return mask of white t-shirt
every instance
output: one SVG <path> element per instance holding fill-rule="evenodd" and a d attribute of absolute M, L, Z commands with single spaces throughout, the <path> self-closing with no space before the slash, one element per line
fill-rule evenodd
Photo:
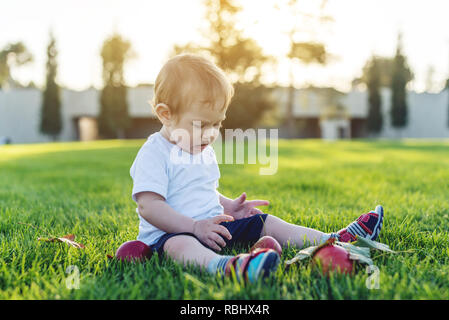
<path fill-rule="evenodd" d="M 220 173 L 213 148 L 209 145 L 200 153 L 193 155 L 183 150 L 163 137 L 159 131 L 149 136 L 138 152 L 136 157 L 130 169 L 130 174 L 133 180 L 132 199 L 137 202 L 135 196 L 138 192 L 150 191 L 160 194 L 173 209 L 186 216 L 199 220 L 223 214 L 223 208 L 219 201 L 219 195 L 217 190 Z M 138 240 L 150 245 L 154 244 L 165 232 L 152 225 L 141 216 L 136 208 L 140 220 Z"/>

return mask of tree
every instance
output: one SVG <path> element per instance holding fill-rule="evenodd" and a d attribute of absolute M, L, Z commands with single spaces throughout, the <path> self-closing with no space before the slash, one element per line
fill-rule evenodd
<path fill-rule="evenodd" d="M 202 55 L 209 58 L 228 75 L 235 88 L 234 97 L 229 107 L 226 120 L 223 125 L 225 128 L 249 127 L 257 124 L 264 115 L 266 111 L 275 108 L 276 104 L 269 99 L 269 90 L 261 84 L 262 66 L 266 64 L 274 63 L 274 58 L 264 54 L 262 49 L 254 39 L 244 37 L 242 30 L 236 28 L 237 14 L 241 11 L 241 7 L 236 4 L 234 0 L 204 0 L 206 10 L 205 17 L 207 28 L 199 30 L 205 39 L 205 44 L 188 43 L 184 45 L 175 45 L 170 56 L 188 52 Z"/>
<path fill-rule="evenodd" d="M 362 76 L 360 78 L 354 79 L 353 84 L 364 83 L 368 90 L 368 100 L 369 106 L 367 122 L 367 128 L 369 133 L 374 134 L 378 134 L 382 129 L 383 125 L 381 93 L 380 92 L 381 88 L 391 88 L 392 86 L 395 67 L 395 59 L 390 57 L 375 56 L 373 55 L 367 62 L 363 68 Z M 413 75 L 409 68 L 402 69 L 402 75 L 407 83 L 413 79 Z"/>
<path fill-rule="evenodd" d="M 61 132 L 62 127 L 60 93 L 60 88 L 56 82 L 57 68 L 57 55 L 56 42 L 53 34 L 50 31 L 50 41 L 47 50 L 47 61 L 46 68 L 47 72 L 46 79 L 46 86 L 42 94 L 41 118 L 40 127 L 40 131 L 45 134 L 50 135 L 55 142 L 58 134 Z"/>
<path fill-rule="evenodd" d="M 273 109 L 274 101 L 271 100 L 272 89 L 263 85 L 256 85 L 249 83 L 237 82 L 235 85 L 235 97 L 228 110 L 226 119 L 223 122 L 223 128 L 235 129 L 240 128 L 243 130 L 256 127 L 259 123 L 265 113 Z"/>
<path fill-rule="evenodd" d="M 386 79 L 382 75 L 382 68 L 383 62 L 388 61 L 388 60 L 373 56 L 369 62 L 365 71 L 365 79 L 368 90 L 368 98 L 369 106 L 367 122 L 367 126 L 368 132 L 374 134 L 378 134 L 382 129 L 383 123 L 382 112 L 382 104 L 380 92 L 380 89 L 382 85 L 382 79 Z"/>
<path fill-rule="evenodd" d="M 274 63 L 274 58 L 264 54 L 262 49 L 254 39 L 244 37 L 242 30 L 236 28 L 237 22 L 237 15 L 243 9 L 235 3 L 235 0 L 204 0 L 205 14 L 205 19 L 208 25 L 203 29 L 198 30 L 203 36 L 205 41 L 205 45 L 201 45 L 193 43 L 188 43 L 184 45 L 175 45 L 171 55 L 176 55 L 185 52 L 203 54 L 210 57 L 230 78 L 234 82 L 250 82 L 259 83 L 261 74 L 261 68 L 265 63 Z"/>
<path fill-rule="evenodd" d="M 448 128 L 449 126 L 449 79 L 446 80 L 445 88 L 448 92 L 448 118 L 447 122 Z"/>
<path fill-rule="evenodd" d="M 297 41 L 295 37 L 299 34 L 304 33 L 306 25 L 313 25 L 317 22 L 324 23 L 332 21 L 332 17 L 322 14 L 327 2 L 328 1 L 322 0 L 319 4 L 319 13 L 315 13 L 305 12 L 297 9 L 297 0 L 288 0 L 288 6 L 289 10 L 295 17 L 295 24 L 293 24 L 288 32 L 290 46 L 290 50 L 287 55 L 290 62 L 289 79 L 290 79 L 287 109 L 285 117 L 285 123 L 287 127 L 289 137 L 293 138 L 297 136 L 297 131 L 296 122 L 293 114 L 295 87 L 294 88 L 295 79 L 293 71 L 294 66 L 297 61 L 301 62 L 307 65 L 315 63 L 323 65 L 327 63 L 330 57 L 326 49 L 324 44 L 313 40 L 311 41 Z M 303 25 L 299 26 L 296 21 L 303 21 Z M 276 5 L 276 9 L 280 10 L 279 6 Z"/>
<path fill-rule="evenodd" d="M 379 88 L 389 88 L 391 87 L 394 65 L 394 58 L 390 57 L 384 57 L 375 55 L 375 59 L 379 75 Z M 368 60 L 363 68 L 362 74 L 363 75 L 359 78 L 354 79 L 355 84 L 360 82 L 366 84 L 366 86 L 369 81 L 370 74 L 370 70 L 374 56 Z M 407 79 L 407 83 L 413 79 L 413 73 L 409 70 L 404 70 L 405 78 Z"/>
<path fill-rule="evenodd" d="M 361 78 L 356 79 L 356 81 L 360 81 L 368 86 L 369 81 L 370 81 L 373 64 L 376 66 L 376 71 L 379 83 L 379 88 L 389 88 L 391 85 L 392 74 L 393 64 L 393 60 L 391 57 L 387 57 L 377 56 L 373 55 L 366 63 L 363 69 Z"/>
<path fill-rule="evenodd" d="M 98 125 L 99 133 L 102 138 L 117 138 L 121 139 L 125 138 L 125 130 L 130 126 L 130 120 L 128 112 L 127 95 L 127 90 L 124 78 L 123 70 L 125 63 L 131 58 L 135 56 L 131 49 L 131 43 L 123 38 L 115 32 L 110 38 L 106 39 L 102 46 L 101 55 L 103 62 L 103 77 L 104 87 L 100 96 L 100 103 L 101 107 L 100 114 L 98 118 Z"/>
<path fill-rule="evenodd" d="M 401 33 L 398 36 L 398 43 L 396 53 L 393 64 L 392 71 L 391 88 L 392 92 L 391 109 L 391 116 L 392 126 L 396 128 L 402 128 L 406 126 L 408 119 L 408 115 L 406 97 L 406 86 L 409 81 L 409 76 L 411 73 L 410 69 L 407 64 L 406 57 L 402 54 L 402 50 Z"/>
<path fill-rule="evenodd" d="M 7 44 L 0 52 L 0 88 L 4 87 L 8 80 L 12 80 L 11 75 L 11 71 L 12 67 L 19 66 L 26 64 L 34 60 L 31 53 L 30 53 L 22 42 Z"/>

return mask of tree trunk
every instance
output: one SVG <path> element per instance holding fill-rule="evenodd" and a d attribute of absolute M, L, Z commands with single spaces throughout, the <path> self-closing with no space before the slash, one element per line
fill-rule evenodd
<path fill-rule="evenodd" d="M 289 91 L 289 96 L 287 110 L 287 123 L 288 137 L 291 138 L 295 138 L 297 137 L 296 132 L 296 125 L 294 115 L 294 98 L 295 88 L 292 86 L 290 86 Z"/>
<path fill-rule="evenodd" d="M 296 126 L 294 115 L 294 100 L 295 94 L 294 79 L 293 72 L 292 67 L 293 69 L 293 63 L 291 63 L 290 70 L 289 69 L 290 86 L 288 90 L 288 101 L 286 113 L 286 125 L 288 134 L 288 138 L 295 138 L 297 137 Z"/>

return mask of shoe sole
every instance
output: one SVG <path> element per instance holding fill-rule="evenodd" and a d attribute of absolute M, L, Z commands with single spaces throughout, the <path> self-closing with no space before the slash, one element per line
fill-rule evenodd
<path fill-rule="evenodd" d="M 375 232 L 371 235 L 370 240 L 376 240 L 379 234 L 379 230 L 381 229 L 383 220 L 384 212 L 383 208 L 381 205 L 377 205 L 379 206 L 376 206 L 375 211 L 379 216 L 379 219 L 374 228 Z"/>

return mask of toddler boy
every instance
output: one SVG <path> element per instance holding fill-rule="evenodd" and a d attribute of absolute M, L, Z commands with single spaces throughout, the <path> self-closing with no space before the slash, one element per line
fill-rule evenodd
<path fill-rule="evenodd" d="M 175 260 L 185 264 L 193 263 L 213 273 L 229 274 L 233 270 L 239 276 L 253 282 L 275 270 L 280 260 L 279 254 L 269 248 L 232 256 L 218 255 L 222 248 L 238 243 L 252 244 L 265 235 L 273 236 L 282 246 L 290 243 L 302 247 L 305 241 L 317 244 L 322 243 L 333 236 L 340 241 L 354 241 L 356 236 L 376 239 L 382 226 L 383 210 L 380 205 L 337 233 L 326 234 L 316 230 L 292 224 L 272 215 L 265 214 L 256 206 L 266 206 L 270 202 L 263 200 L 246 200 L 246 192 L 235 199 L 229 199 L 217 191 L 220 174 L 214 151 L 211 145 L 218 136 L 220 126 L 226 115 L 227 108 L 235 91 L 222 70 L 206 59 L 189 53 L 173 57 L 165 64 L 158 75 L 154 86 L 153 110 L 162 124 L 160 131 L 150 135 L 139 151 L 130 169 L 130 174 L 133 180 L 132 198 L 139 205 L 136 209 L 140 220 L 138 239 L 150 246 L 161 255 L 165 253 Z"/>

